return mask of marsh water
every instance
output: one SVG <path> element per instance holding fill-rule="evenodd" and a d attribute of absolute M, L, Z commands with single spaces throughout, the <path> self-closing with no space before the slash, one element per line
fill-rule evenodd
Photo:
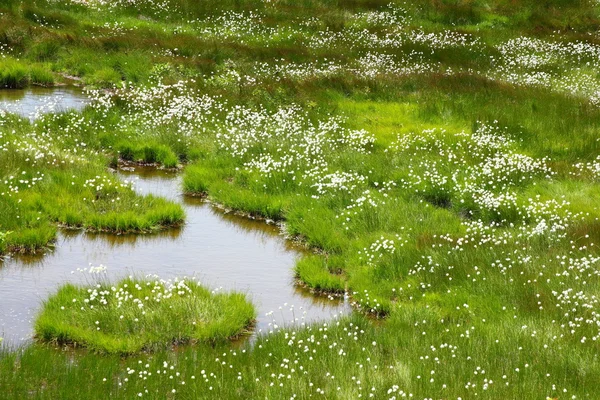
<path fill-rule="evenodd" d="M 257 332 L 270 329 L 269 324 L 274 322 L 279 325 L 308 322 L 333 318 L 337 314 L 348 312 L 350 307 L 343 299 L 331 299 L 315 296 L 294 284 L 294 263 L 304 252 L 282 236 L 277 226 L 224 212 L 198 198 L 191 198 L 180 195 L 180 177 L 174 173 L 136 167 L 136 171 L 119 171 L 122 179 L 134 181 L 136 190 L 165 197 L 183 204 L 187 216 L 186 223 L 183 227 L 149 235 L 126 235 L 92 234 L 79 231 L 60 231 L 54 250 L 38 256 L 15 256 L 0 262 L 0 336 L 13 346 L 31 340 L 35 316 L 44 300 L 66 282 L 90 282 L 90 275 L 76 270 L 94 266 L 106 265 L 106 277 L 111 280 L 131 274 L 138 276 L 155 273 L 164 279 L 194 275 L 209 286 L 245 292 L 258 309 Z"/>
<path fill-rule="evenodd" d="M 18 114 L 31 120 L 36 119 L 40 114 L 52 112 L 57 112 L 69 110 L 81 110 L 87 105 L 88 99 L 80 88 L 72 86 L 55 88 L 32 87 L 24 89 L 0 89 L 0 110 L 6 111 Z"/>

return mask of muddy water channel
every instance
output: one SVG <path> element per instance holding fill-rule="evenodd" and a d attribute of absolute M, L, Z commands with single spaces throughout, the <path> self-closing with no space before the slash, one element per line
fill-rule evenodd
<path fill-rule="evenodd" d="M 90 266 L 107 266 L 106 279 L 113 280 L 130 274 L 141 276 L 156 274 L 164 279 L 194 275 L 209 286 L 245 292 L 258 309 L 258 319 L 256 331 L 267 330 L 273 321 L 279 325 L 316 321 L 333 318 L 336 314 L 349 312 L 349 305 L 344 300 L 315 297 L 305 290 L 295 286 L 293 269 L 296 259 L 302 255 L 302 250 L 283 238 L 277 226 L 223 212 L 200 199 L 185 197 L 180 194 L 180 177 L 175 173 L 139 168 L 135 170 L 118 172 L 122 179 L 134 181 L 136 190 L 169 198 L 183 205 L 187 215 L 187 223 L 182 227 L 151 235 L 114 235 L 67 231 L 60 232 L 54 250 L 39 256 L 13 256 L 0 263 L 0 335 L 8 344 L 17 345 L 31 340 L 34 320 L 43 300 L 66 282 L 86 283 L 92 281 L 89 274 L 76 271 Z"/>
<path fill-rule="evenodd" d="M 40 114 L 52 112 L 57 112 L 69 110 L 81 110 L 87 105 L 88 99 L 80 88 L 69 86 L 68 87 L 54 88 L 33 87 L 25 89 L 4 89 L 0 90 L 0 110 L 18 114 L 31 120 L 36 119 Z"/>

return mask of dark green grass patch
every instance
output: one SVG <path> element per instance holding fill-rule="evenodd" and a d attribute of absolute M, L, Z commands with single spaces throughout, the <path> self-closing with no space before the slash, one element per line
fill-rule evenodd
<path fill-rule="evenodd" d="M 177 280 L 173 281 L 125 279 L 114 285 L 108 283 L 80 287 L 70 284 L 64 286 L 46 302 L 35 324 L 36 335 L 42 341 L 73 344 L 86 347 L 100 352 L 129 354 L 144 350 L 155 350 L 175 343 L 223 341 L 246 333 L 255 318 L 255 310 L 242 293 L 215 293 L 191 280 Z"/>
<path fill-rule="evenodd" d="M 30 64 L 32 65 L 8 58 L 4 59 L 0 58 L 0 89 L 18 89 L 23 88 L 31 84 L 46 86 L 50 86 L 54 84 L 55 81 L 54 76 L 47 67 L 40 64 Z"/>
<path fill-rule="evenodd" d="M 8 59 L 0 61 L 0 88 L 10 88 L 8 89 L 22 88 L 26 86 L 28 82 L 28 74 L 27 67 L 16 61 Z"/>

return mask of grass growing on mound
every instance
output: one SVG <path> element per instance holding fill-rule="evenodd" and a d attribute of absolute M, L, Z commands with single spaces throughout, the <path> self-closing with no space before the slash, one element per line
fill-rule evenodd
<path fill-rule="evenodd" d="M 129 354 L 145 350 L 155 350 L 175 343 L 223 341 L 246 333 L 255 317 L 254 308 L 242 293 L 215 293 L 192 280 L 141 280 L 128 278 L 114 285 L 106 283 L 85 287 L 67 284 L 47 301 L 35 324 L 36 335 L 43 341 L 74 344 L 87 347 L 99 352 Z"/>
<path fill-rule="evenodd" d="M 26 87 L 29 83 L 38 85 L 49 86 L 54 84 L 54 76 L 48 69 L 43 66 L 36 64 L 29 65 L 25 63 L 10 58 L 0 59 L 0 88 L 16 89 Z"/>
<path fill-rule="evenodd" d="M 130 185 L 120 181 L 118 177 L 106 170 L 106 157 L 93 150 L 82 156 L 76 156 L 78 146 L 68 142 L 66 136 L 53 128 L 33 126 L 20 119 L 11 118 L 4 121 L 5 126 L 0 126 L 0 231 L 14 232 L 0 241 L 0 254 L 6 251 L 23 252 L 35 252 L 43 248 L 56 237 L 57 226 L 96 232 L 129 233 L 149 233 L 183 224 L 185 214 L 181 206 L 170 201 L 150 195 L 141 197 Z"/>

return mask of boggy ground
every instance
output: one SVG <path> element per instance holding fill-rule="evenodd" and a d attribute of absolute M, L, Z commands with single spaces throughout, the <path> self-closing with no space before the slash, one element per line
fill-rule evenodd
<path fill-rule="evenodd" d="M 598 4 L 592 1 L 395 2 L 357 1 L 251 2 L 121 1 L 73 1 L 3 3 L 0 38 L 6 69 L 5 87 L 41 82 L 34 71 L 45 71 L 55 83 L 70 74 L 101 90 L 90 93 L 94 103 L 81 113 L 52 114 L 32 124 L 4 115 L 1 128 L 4 172 L 0 201 L 4 247 L 34 249 L 52 239 L 56 223 L 98 229 L 147 230 L 182 220 L 175 207 L 158 199 L 124 199 L 128 192 L 104 169 L 119 159 L 184 165 L 184 191 L 203 195 L 229 207 L 284 222 L 288 233 L 322 251 L 297 263 L 298 279 L 318 291 L 348 292 L 364 313 L 385 319 L 376 325 L 360 314 L 319 326 L 280 329 L 240 348 L 200 346 L 127 358 L 63 352 L 37 345 L 1 354 L 0 389 L 8 398 L 106 398 L 215 398 L 364 398 L 595 398 L 600 390 L 598 288 L 600 102 Z M 133 214 L 140 220 L 119 220 Z M 146 213 L 135 212 L 135 201 Z"/>

